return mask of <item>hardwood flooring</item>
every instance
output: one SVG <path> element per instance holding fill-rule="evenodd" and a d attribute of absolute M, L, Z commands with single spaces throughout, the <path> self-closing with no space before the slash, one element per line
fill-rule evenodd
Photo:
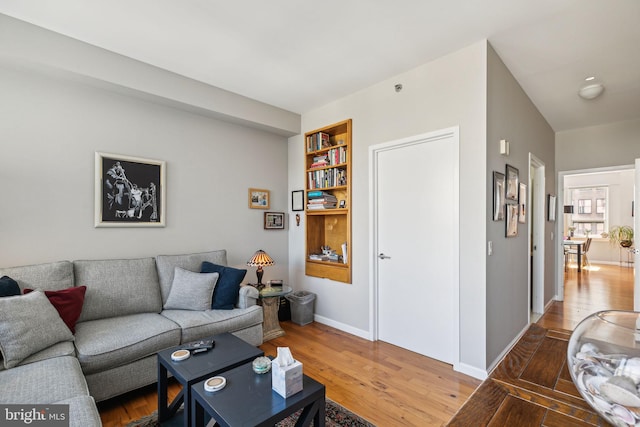
<path fill-rule="evenodd" d="M 267 355 L 275 355 L 277 346 L 290 346 L 295 357 L 303 362 L 305 373 L 326 385 L 328 397 L 380 426 L 440 426 L 447 423 L 479 385 L 480 381 L 452 371 L 451 366 L 382 342 L 370 342 L 321 324 L 315 323 L 302 327 L 289 322 L 282 322 L 287 335 L 265 343 L 261 347 Z M 604 309 L 633 309 L 633 269 L 615 266 L 602 265 L 581 273 L 571 269 L 565 275 L 565 302 L 553 302 L 537 324 L 547 329 L 572 330 L 579 321 L 593 312 Z M 155 385 L 98 404 L 104 427 L 118 427 L 155 411 L 157 407 Z M 527 410 L 522 401 L 515 399 L 503 408 L 503 415 L 514 416 Z M 168 388 L 171 398 L 178 393 L 180 386 L 174 383 Z M 538 359 L 539 366 L 545 366 L 545 359 Z M 563 335 L 560 331 L 552 336 L 557 339 Z M 554 411 L 548 420 L 554 420 L 557 415 Z M 477 419 L 471 425 L 484 425 Z"/>

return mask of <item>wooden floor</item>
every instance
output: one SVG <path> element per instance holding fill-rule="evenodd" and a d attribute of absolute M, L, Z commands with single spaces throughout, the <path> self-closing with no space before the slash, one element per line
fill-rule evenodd
<path fill-rule="evenodd" d="M 287 335 L 261 345 L 267 355 L 275 355 L 277 346 L 290 346 L 295 357 L 303 362 L 305 373 L 326 385 L 328 397 L 380 426 L 441 426 L 449 421 L 481 382 L 473 378 L 454 372 L 450 366 L 382 342 L 370 342 L 318 323 L 301 327 L 289 322 L 282 322 Z M 604 309 L 633 309 L 633 269 L 602 265 L 580 273 L 571 268 L 565 275 L 565 302 L 553 302 L 547 312 L 537 323 L 544 328 L 572 330 L 579 321 L 593 312 Z M 104 427 L 124 426 L 130 421 L 151 413 L 157 409 L 157 397 L 153 386 L 98 404 Z M 171 397 L 177 394 L 180 387 L 174 383 L 170 388 Z"/>

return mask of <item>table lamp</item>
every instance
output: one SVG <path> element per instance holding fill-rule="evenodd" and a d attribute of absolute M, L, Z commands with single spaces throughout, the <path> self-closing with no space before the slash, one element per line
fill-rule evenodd
<path fill-rule="evenodd" d="M 247 263 L 247 266 L 258 267 L 256 272 L 258 281 L 257 285 L 260 286 L 262 285 L 262 279 L 264 271 L 262 267 L 266 266 L 270 266 L 274 265 L 274 261 L 267 253 L 262 250 L 258 250 L 253 256 Z"/>

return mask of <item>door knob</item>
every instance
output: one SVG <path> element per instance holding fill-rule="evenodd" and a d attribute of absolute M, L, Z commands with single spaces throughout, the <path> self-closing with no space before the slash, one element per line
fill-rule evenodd
<path fill-rule="evenodd" d="M 378 256 L 379 259 L 389 259 L 392 257 L 385 255 L 383 254 L 385 253 L 380 253 Z"/>

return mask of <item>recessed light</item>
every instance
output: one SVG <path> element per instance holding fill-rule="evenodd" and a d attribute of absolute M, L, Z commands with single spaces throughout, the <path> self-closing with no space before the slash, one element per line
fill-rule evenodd
<path fill-rule="evenodd" d="M 585 80 L 586 81 L 591 81 L 595 80 L 595 77 L 593 76 L 588 76 L 590 77 L 586 77 Z"/>

